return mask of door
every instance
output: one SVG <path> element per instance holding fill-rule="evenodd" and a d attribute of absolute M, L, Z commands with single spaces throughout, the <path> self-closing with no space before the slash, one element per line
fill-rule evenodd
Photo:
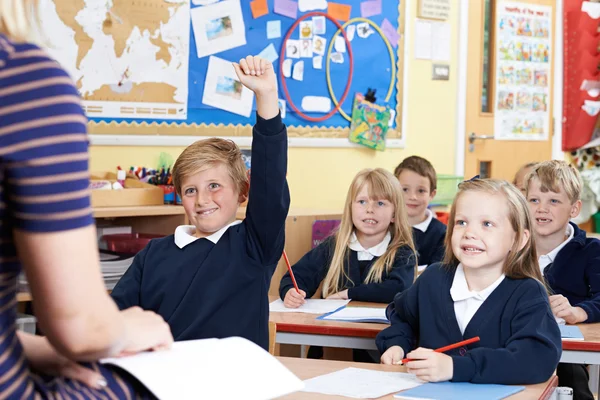
<path fill-rule="evenodd" d="M 547 103 L 550 117 L 548 139 L 541 141 L 504 140 L 494 140 L 496 73 L 496 59 L 495 28 L 497 3 L 504 0 L 474 0 L 469 2 L 469 36 L 468 40 L 467 81 L 465 160 L 465 180 L 475 175 L 504 179 L 511 181 L 519 167 L 527 163 L 551 159 L 553 127 L 552 113 L 553 95 L 553 61 L 555 49 L 554 41 L 556 9 L 555 0 L 533 0 L 519 1 L 520 4 L 542 5 L 552 7 L 550 38 L 551 50 L 549 55 L 548 98 Z"/>

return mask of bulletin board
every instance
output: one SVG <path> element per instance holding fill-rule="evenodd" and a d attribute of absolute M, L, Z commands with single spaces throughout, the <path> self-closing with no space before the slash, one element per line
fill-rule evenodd
<path fill-rule="evenodd" d="M 203 103 L 204 84 L 209 62 L 209 56 L 198 58 L 193 25 L 190 30 L 188 113 L 186 120 L 134 119 L 108 119 L 90 118 L 89 134 L 132 135 L 218 136 L 235 137 L 251 136 L 251 127 L 255 119 L 253 113 L 247 117 L 212 107 Z M 381 13 L 367 18 L 380 27 L 386 18 L 396 28 L 400 38 L 391 49 L 396 67 L 396 77 L 389 102 L 384 101 L 390 85 L 392 67 L 388 48 L 379 33 L 375 31 L 364 39 L 355 34 L 350 43 L 354 59 L 353 66 L 353 76 L 346 100 L 341 107 L 348 115 L 352 114 L 355 93 L 366 93 L 369 88 L 376 89 L 377 104 L 386 105 L 395 111 L 394 124 L 387 134 L 387 139 L 399 139 L 402 135 L 401 131 L 403 78 L 404 32 L 404 2 L 393 0 L 381 0 Z M 272 43 L 280 57 L 284 38 L 296 20 L 274 12 L 275 0 L 267 0 L 268 14 L 257 18 L 253 18 L 250 0 L 240 0 L 245 29 L 245 44 L 213 55 L 228 61 L 237 61 L 248 55 L 257 55 Z M 279 99 L 285 99 L 280 80 L 285 79 L 291 100 L 300 108 L 304 96 L 320 96 L 329 97 L 326 75 L 326 56 L 323 56 L 323 69 L 313 69 L 312 58 L 304 58 L 305 69 L 302 81 L 281 77 L 279 59 L 273 62 L 279 83 Z M 340 113 L 336 113 L 327 120 L 320 122 L 311 122 L 299 117 L 288 104 L 284 121 L 288 127 L 289 137 L 324 138 L 348 138 L 350 123 Z M 348 80 L 349 66 L 348 52 L 342 64 L 330 63 L 331 86 L 338 100 L 342 95 Z M 351 6 L 351 18 L 361 17 L 361 4 L 370 0 L 337 0 L 330 2 Z M 267 39 L 267 21 L 281 20 L 281 37 Z M 333 22 L 327 20 L 325 37 L 329 46 L 330 40 L 338 29 Z M 298 39 L 300 34 L 298 26 L 291 34 L 291 39 Z M 308 116 L 319 117 L 326 113 L 306 112 Z M 309 13 L 298 10 L 297 19 Z M 205 7 L 192 4 L 190 8 Z"/>

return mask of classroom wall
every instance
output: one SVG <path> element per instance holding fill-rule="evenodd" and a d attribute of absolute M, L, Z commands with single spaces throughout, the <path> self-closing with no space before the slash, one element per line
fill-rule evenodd
<path fill-rule="evenodd" d="M 338 210 L 342 208 L 349 185 L 356 172 L 363 168 L 383 167 L 392 171 L 403 158 L 415 154 L 422 156 L 430 160 L 439 173 L 453 174 L 455 165 L 456 108 L 457 88 L 459 3 L 453 3 L 449 22 L 452 27 L 450 74 L 450 81 L 431 81 L 431 60 L 414 60 L 414 22 L 417 12 L 417 1 L 407 1 L 407 11 L 410 17 L 406 27 L 409 37 L 406 44 L 410 50 L 404 66 L 408 69 L 408 79 L 404 86 L 407 91 L 406 124 L 406 145 L 404 149 L 389 149 L 384 152 L 378 152 L 365 148 L 289 148 L 288 180 L 292 196 L 292 207 L 312 208 Z M 112 170 L 118 165 L 126 166 L 137 165 L 153 166 L 157 164 L 160 151 L 168 153 L 175 159 L 182 151 L 183 147 L 169 147 L 91 146 L 91 171 L 104 171 Z"/>

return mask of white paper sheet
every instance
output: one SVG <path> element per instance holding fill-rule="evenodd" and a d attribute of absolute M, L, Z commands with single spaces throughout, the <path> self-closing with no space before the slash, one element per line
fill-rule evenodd
<path fill-rule="evenodd" d="M 327 40 L 323 37 L 316 35 L 313 38 L 313 42 L 312 49 L 314 53 L 323 56 L 325 55 Z"/>
<path fill-rule="evenodd" d="M 258 54 L 258 56 L 267 60 L 272 63 L 279 58 L 278 54 L 275 48 L 273 43 L 270 43 L 269 45 Z"/>
<path fill-rule="evenodd" d="M 300 26 L 299 31 L 300 35 L 300 39 L 311 39 L 313 36 L 313 21 L 311 20 L 300 21 Z"/>
<path fill-rule="evenodd" d="M 346 28 L 346 32 L 348 40 L 349 41 L 351 42 L 354 38 L 356 31 L 356 25 L 350 25 Z"/>
<path fill-rule="evenodd" d="M 241 9 L 240 0 L 225 0 L 218 3 L 202 7 L 193 8 L 190 13 L 196 44 L 198 58 L 200 58 L 244 45 L 246 44 L 245 27 Z"/>
<path fill-rule="evenodd" d="M 389 394 L 419 386 L 424 383 L 413 375 L 399 372 L 388 372 L 354 368 L 347 368 L 342 370 L 310 379 L 304 381 L 305 385 L 303 391 L 356 398 L 378 398 Z"/>
<path fill-rule="evenodd" d="M 270 312 L 295 312 L 300 313 L 323 314 L 334 311 L 348 304 L 351 300 L 336 300 L 314 299 L 308 299 L 305 304 L 298 308 L 294 309 L 290 308 L 286 308 L 282 300 L 278 299 L 270 304 L 269 307 Z"/>
<path fill-rule="evenodd" d="M 263 349 L 249 340 L 237 337 L 223 339 L 209 339 L 175 342 L 171 350 L 141 353 L 134 356 L 101 360 L 102 363 L 116 365 L 126 370 L 138 379 L 161 400 L 214 399 L 239 398 L 259 400 L 277 397 L 300 390 L 305 385 L 276 359 Z"/>
<path fill-rule="evenodd" d="M 415 50 L 414 48 L 415 55 L 415 59 L 423 59 L 430 60 L 432 57 L 432 29 L 431 22 L 428 21 L 416 20 L 415 25 Z"/>
<path fill-rule="evenodd" d="M 267 21 L 267 38 L 269 39 L 273 39 L 281 37 L 281 22 L 282 21 L 278 20 Z"/>
<path fill-rule="evenodd" d="M 326 18 L 323 16 L 316 16 L 312 18 L 313 24 L 313 33 L 319 35 L 324 35 L 326 32 Z"/>
<path fill-rule="evenodd" d="M 346 44 L 345 40 L 343 36 L 337 36 L 334 45 L 335 49 L 337 52 L 344 53 L 346 52 Z"/>
<path fill-rule="evenodd" d="M 281 118 L 284 119 L 286 118 L 286 114 L 287 104 L 286 100 L 280 99 L 278 99 L 278 106 L 281 114 Z"/>
<path fill-rule="evenodd" d="M 298 8 L 300 12 L 303 12 L 317 10 L 326 10 L 328 6 L 328 4 L 327 0 L 299 0 L 298 3 Z"/>
<path fill-rule="evenodd" d="M 288 78 L 291 77 L 292 71 L 292 60 L 290 59 L 286 59 L 283 63 L 282 70 L 284 77 Z"/>
<path fill-rule="evenodd" d="M 375 32 L 368 23 L 364 22 L 366 23 L 361 23 L 357 24 L 357 28 L 356 29 L 359 37 L 362 38 L 366 38 L 368 37 Z"/>
<path fill-rule="evenodd" d="M 205 104 L 250 118 L 254 97 L 252 92 L 240 83 L 231 62 L 225 60 L 214 56 L 210 56 L 207 70 L 202 102 Z"/>
<path fill-rule="evenodd" d="M 334 320 L 357 321 L 361 321 L 366 320 L 373 322 L 389 323 L 385 314 L 385 308 L 352 307 L 346 307 L 338 311 L 323 318 L 325 320 Z"/>
<path fill-rule="evenodd" d="M 312 39 L 306 39 L 300 41 L 300 57 L 303 58 L 312 58 L 313 54 L 313 43 Z"/>
<path fill-rule="evenodd" d="M 293 67 L 292 78 L 295 80 L 299 81 L 303 81 L 304 69 L 304 61 L 298 61 Z"/>
<path fill-rule="evenodd" d="M 300 58 L 300 41 L 298 40 L 293 40 L 291 39 L 286 41 L 286 57 L 291 58 L 297 59 Z"/>
<path fill-rule="evenodd" d="M 442 61 L 450 61 L 451 55 L 451 27 L 449 23 L 432 22 L 432 31 L 431 35 L 432 41 L 432 46 L 431 55 L 433 60 Z"/>
<path fill-rule="evenodd" d="M 319 112 L 326 113 L 330 111 L 332 107 L 331 104 L 331 100 L 329 97 L 313 96 L 305 96 L 302 100 L 301 106 L 304 111 L 311 112 Z"/>
<path fill-rule="evenodd" d="M 344 61 L 344 57 L 342 53 L 336 52 L 334 53 L 332 53 L 330 57 L 331 61 L 335 63 L 342 64 Z"/>
<path fill-rule="evenodd" d="M 321 56 L 317 56 L 313 57 L 313 68 L 316 69 L 322 69 L 323 59 L 323 57 Z"/>

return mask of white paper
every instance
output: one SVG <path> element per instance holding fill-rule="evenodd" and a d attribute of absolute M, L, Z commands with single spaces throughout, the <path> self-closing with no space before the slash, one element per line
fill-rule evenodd
<path fill-rule="evenodd" d="M 194 8 L 191 11 L 191 18 L 196 44 L 198 58 L 200 58 L 244 45 L 246 44 L 245 27 L 241 9 L 240 0 L 225 0 L 218 3 L 207 6 Z"/>
<path fill-rule="evenodd" d="M 349 41 L 351 42 L 354 38 L 356 30 L 356 25 L 350 25 L 346 28 L 346 32 L 348 40 Z"/>
<path fill-rule="evenodd" d="M 311 39 L 300 40 L 300 57 L 303 58 L 310 58 L 313 56 L 312 41 Z"/>
<path fill-rule="evenodd" d="M 292 79 L 299 81 L 303 81 L 304 69 L 304 61 L 299 61 L 294 64 L 292 75 Z"/>
<path fill-rule="evenodd" d="M 421 59 L 432 60 L 432 31 L 431 22 L 417 19 L 415 23 L 415 42 L 414 55 L 416 59 Z"/>
<path fill-rule="evenodd" d="M 288 58 L 292 58 L 296 59 L 300 58 L 300 41 L 298 40 L 293 40 L 291 39 L 286 41 L 286 55 Z"/>
<path fill-rule="evenodd" d="M 326 18 L 323 16 L 316 16 L 312 18 L 313 24 L 313 30 L 314 34 L 321 35 L 326 34 Z"/>
<path fill-rule="evenodd" d="M 292 60 L 290 59 L 286 59 L 283 63 L 282 70 L 284 77 L 288 78 L 291 77 L 292 71 Z"/>
<path fill-rule="evenodd" d="M 304 111 L 311 112 L 319 112 L 326 113 L 330 111 L 332 107 L 331 104 L 331 100 L 329 97 L 313 96 L 305 96 L 302 100 L 301 106 Z"/>
<path fill-rule="evenodd" d="M 311 39 L 313 36 L 313 24 L 312 20 L 305 20 L 300 22 L 300 30 L 299 28 L 300 34 L 300 39 Z"/>
<path fill-rule="evenodd" d="M 596 19 L 600 18 L 600 4 L 590 1 L 583 1 L 581 5 L 581 11 L 586 12 L 592 19 Z"/>
<path fill-rule="evenodd" d="M 312 47 L 313 52 L 321 56 L 325 55 L 327 40 L 323 37 L 315 35 L 313 38 L 313 42 Z"/>
<path fill-rule="evenodd" d="M 294 312 L 298 313 L 321 314 L 329 313 L 347 305 L 351 300 L 336 300 L 314 299 L 308 299 L 305 304 L 298 308 L 286 308 L 282 300 L 279 299 L 269 304 L 269 308 L 270 312 Z"/>
<path fill-rule="evenodd" d="M 390 114 L 389 127 L 392 128 L 393 128 L 395 124 L 396 112 L 394 109 L 390 109 Z"/>
<path fill-rule="evenodd" d="M 282 21 L 278 20 L 267 21 L 267 38 L 269 39 L 273 39 L 281 37 L 281 22 Z"/>
<path fill-rule="evenodd" d="M 385 312 L 385 308 L 352 307 L 351 307 L 346 307 L 329 315 L 323 318 L 325 320 L 340 320 L 353 321 L 366 320 L 377 321 L 383 323 L 389 323 L 386 316 Z"/>
<path fill-rule="evenodd" d="M 344 53 L 346 52 L 346 45 L 344 37 L 340 36 L 337 36 L 334 45 L 335 49 L 337 52 Z"/>
<path fill-rule="evenodd" d="M 451 55 L 451 26 L 449 23 L 441 22 L 432 22 L 432 51 L 432 59 L 439 61 L 450 61 Z"/>
<path fill-rule="evenodd" d="M 192 3 L 195 5 L 199 5 L 204 6 L 212 4 L 217 2 L 220 0 L 192 0 Z"/>
<path fill-rule="evenodd" d="M 257 345 L 246 339 L 237 337 L 222 339 L 210 339 L 176 342 L 169 351 L 147 352 L 128 357 L 107 359 L 100 361 L 105 364 L 117 365 L 132 374 L 161 400 L 214 399 L 238 398 L 259 400 L 278 397 L 300 390 L 305 385 L 274 357 Z"/>
<path fill-rule="evenodd" d="M 323 57 L 321 56 L 316 56 L 314 57 L 313 58 L 313 68 L 316 69 L 322 69 Z"/>
<path fill-rule="evenodd" d="M 328 6 L 328 4 L 327 0 L 298 0 L 298 8 L 300 12 L 312 11 L 315 10 L 326 10 Z"/>
<path fill-rule="evenodd" d="M 286 101 L 282 99 L 278 99 L 278 106 L 281 114 L 281 118 L 284 119 L 286 118 L 286 105 L 287 105 Z"/>
<path fill-rule="evenodd" d="M 267 60 L 272 63 L 279 57 L 273 43 L 271 43 L 264 49 L 258 55 L 258 56 Z"/>
<path fill-rule="evenodd" d="M 366 23 L 361 23 L 357 24 L 357 28 L 356 29 L 359 37 L 362 38 L 366 38 L 370 36 L 370 35 L 374 33 L 374 31 L 369 24 L 365 22 Z"/>
<path fill-rule="evenodd" d="M 340 64 L 344 62 L 344 57 L 342 53 L 334 52 L 336 53 L 331 54 L 331 56 L 330 58 L 332 62 Z"/>
<path fill-rule="evenodd" d="M 302 391 L 355 398 L 378 398 L 389 394 L 419 386 L 425 383 L 411 374 L 398 372 L 389 372 L 355 368 L 347 368 L 342 370 L 303 381 L 306 385 Z"/>
<path fill-rule="evenodd" d="M 247 117 L 250 117 L 254 97 L 252 92 L 240 83 L 231 62 L 225 60 L 214 56 L 210 56 L 206 76 L 202 102 L 207 105 Z"/>

